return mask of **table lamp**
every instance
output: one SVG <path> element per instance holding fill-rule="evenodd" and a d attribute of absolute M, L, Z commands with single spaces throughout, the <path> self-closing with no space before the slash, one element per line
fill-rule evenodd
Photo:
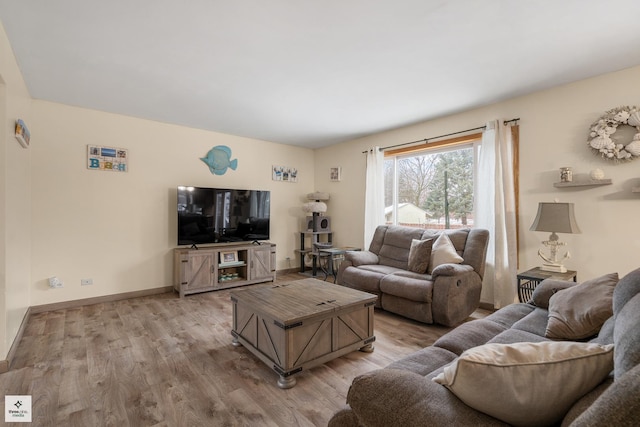
<path fill-rule="evenodd" d="M 557 233 L 568 233 L 575 234 L 580 232 L 575 219 L 573 203 L 547 203 L 543 202 L 539 203 L 537 215 L 529 230 L 536 231 L 551 232 L 549 240 L 541 242 L 550 250 L 550 256 L 544 255 L 540 249 L 537 254 L 544 260 L 541 270 L 565 273 L 567 270 L 562 262 L 571 256 L 568 250 L 560 262 L 557 258 L 558 247 L 567 245 L 559 240 Z"/>

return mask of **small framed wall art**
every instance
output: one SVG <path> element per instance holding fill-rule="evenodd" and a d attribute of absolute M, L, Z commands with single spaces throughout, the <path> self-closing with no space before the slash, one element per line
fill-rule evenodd
<path fill-rule="evenodd" d="M 29 147 L 30 139 L 30 133 L 26 125 L 22 119 L 18 119 L 15 124 L 15 136 L 17 140 L 18 140 L 22 147 L 27 148 Z"/>
<path fill-rule="evenodd" d="M 297 169 L 292 167 L 284 166 L 272 165 L 272 180 L 276 181 L 289 182 L 293 183 L 297 182 L 298 178 L 298 173 Z"/>
<path fill-rule="evenodd" d="M 128 172 L 128 150 L 121 148 L 91 145 L 87 145 L 87 168 L 91 170 L 96 170 L 120 172 Z"/>
<path fill-rule="evenodd" d="M 341 181 L 342 177 L 342 168 L 340 167 L 331 167 L 330 170 L 330 179 L 332 182 L 336 182 Z"/>

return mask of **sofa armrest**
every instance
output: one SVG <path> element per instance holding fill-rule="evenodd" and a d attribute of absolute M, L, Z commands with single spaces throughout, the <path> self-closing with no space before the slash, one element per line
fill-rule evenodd
<path fill-rule="evenodd" d="M 469 265 L 461 264 L 456 264 L 449 263 L 445 264 L 442 264 L 433 269 L 432 274 L 432 278 L 435 280 L 437 276 L 453 276 L 470 271 L 474 271 L 473 267 Z"/>
<path fill-rule="evenodd" d="M 477 411 L 465 404 L 443 386 L 435 383 L 429 378 L 407 371 L 387 368 L 370 372 L 359 376 L 354 379 L 347 396 L 347 402 L 361 425 L 374 427 L 379 426 L 426 426 L 495 425 L 502 426 L 507 425 L 500 421 L 483 413 Z"/>
<path fill-rule="evenodd" d="M 451 327 L 457 325 L 463 321 L 478 308 L 480 300 L 480 295 L 482 287 L 482 279 L 473 269 L 469 270 L 463 265 L 446 265 L 446 271 L 456 271 L 458 274 L 448 275 L 441 275 L 433 276 L 433 282 L 432 309 L 433 321 L 442 325 Z"/>
<path fill-rule="evenodd" d="M 364 265 L 378 264 L 379 260 L 378 256 L 374 253 L 369 251 L 347 251 L 345 254 L 345 260 L 351 262 L 351 265 L 355 266 Z"/>

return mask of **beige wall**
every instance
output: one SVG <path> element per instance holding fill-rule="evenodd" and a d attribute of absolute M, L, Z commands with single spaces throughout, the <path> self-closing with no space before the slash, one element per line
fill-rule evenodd
<path fill-rule="evenodd" d="M 30 203 L 31 199 L 30 164 L 31 150 L 23 148 L 14 137 L 15 119 L 22 118 L 30 128 L 32 122 L 30 110 L 31 100 L 3 28 L 0 23 L 0 362 L 7 355 L 30 303 L 30 272 L 31 260 Z"/>
<path fill-rule="evenodd" d="M 386 146 L 474 127 L 493 119 L 521 118 L 520 219 L 520 271 L 539 264 L 536 252 L 547 235 L 528 231 L 539 201 L 561 200 L 575 203 L 577 219 L 583 234 L 562 236 L 574 256 L 566 265 L 579 271 L 580 280 L 613 271 L 624 274 L 637 266 L 635 256 L 640 248 L 640 234 L 636 231 L 640 210 L 640 197 L 629 190 L 640 183 L 639 161 L 616 165 L 599 160 L 586 147 L 587 126 L 609 108 L 640 103 L 640 66 L 477 109 L 313 151 L 289 146 L 39 101 L 31 100 L 5 35 L 0 33 L 0 246 L 0 358 L 8 352 L 28 307 L 30 306 L 172 285 L 172 253 L 176 237 L 175 189 L 179 185 L 242 187 L 272 190 L 272 239 L 278 246 L 277 269 L 295 267 L 299 231 L 304 215 L 300 208 L 306 194 L 313 191 L 329 191 L 328 213 L 331 217 L 335 244 L 362 246 L 365 156 L 361 152 L 374 145 Z M 130 155 L 130 173 L 113 173 L 86 170 L 86 144 L 98 144 L 128 148 Z M 573 166 L 576 174 L 587 174 L 592 168 L 601 167 L 614 184 L 606 187 L 560 190 L 553 187 L 560 166 Z M 215 177 L 199 159 L 214 145 L 228 145 L 239 162 L 238 170 Z M 32 131 L 31 149 L 23 150 L 12 136 L 13 124 L 16 118 L 24 118 Z M 298 184 L 271 181 L 271 165 L 296 166 L 300 171 Z M 341 182 L 330 182 L 329 169 L 336 166 L 343 167 Z M 63 289 L 49 289 L 47 278 L 56 275 L 65 283 Z M 93 278 L 93 286 L 79 286 L 82 278 Z"/>
<path fill-rule="evenodd" d="M 146 289 L 172 285 L 173 264 L 172 251 L 176 246 L 176 187 L 186 185 L 271 190 L 272 242 L 277 243 L 277 268 L 287 268 L 286 256 L 293 259 L 297 233 L 303 214 L 300 208 L 306 194 L 313 189 L 313 150 L 300 148 L 78 108 L 42 101 L 34 101 L 34 133 L 39 137 L 32 149 L 33 211 L 32 305 L 36 305 Z M 86 166 L 87 143 L 129 149 L 129 173 L 122 173 L 88 170 Z M 200 159 L 215 145 L 228 145 L 239 167 L 220 176 L 212 174 Z M 296 167 L 301 171 L 298 183 L 275 182 L 270 178 L 273 164 Z M 64 282 L 63 289 L 49 289 L 49 276 L 56 276 Z M 80 286 L 82 278 L 93 278 L 93 286 Z"/>
<path fill-rule="evenodd" d="M 582 234 L 561 236 L 561 240 L 566 241 L 573 257 L 566 262 L 567 267 L 578 271 L 578 280 L 584 280 L 611 272 L 618 272 L 622 275 L 639 266 L 636 255 L 640 249 L 640 231 L 637 220 L 640 216 L 640 194 L 631 193 L 631 187 L 640 185 L 640 160 L 616 165 L 593 155 L 586 145 L 589 125 L 610 109 L 626 105 L 640 105 L 640 66 L 570 84 L 462 113 L 387 132 L 316 151 L 316 186 L 318 190 L 330 192 L 332 197 L 330 207 L 336 242 L 345 245 L 362 245 L 363 231 L 365 157 L 361 152 L 372 146 L 388 146 L 480 126 L 490 120 L 520 117 L 520 248 L 519 272 L 540 264 L 537 252 L 548 234 L 528 231 L 537 210 L 537 202 L 558 200 L 575 203 L 576 215 Z M 556 189 L 552 184 L 560 179 L 558 169 L 563 166 L 572 166 L 575 174 L 588 174 L 594 167 L 603 169 L 607 177 L 613 179 L 613 185 L 593 188 Z M 339 183 L 328 182 L 328 170 L 330 166 L 342 166 L 344 179 Z M 483 290 L 483 300 L 488 300 L 485 293 L 491 290 Z"/>

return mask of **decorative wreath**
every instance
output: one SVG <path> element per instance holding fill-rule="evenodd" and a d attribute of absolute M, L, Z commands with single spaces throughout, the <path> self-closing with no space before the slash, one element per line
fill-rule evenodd
<path fill-rule="evenodd" d="M 590 130 L 590 139 L 588 142 L 589 147 L 597 154 L 605 159 L 617 162 L 622 161 L 629 161 L 640 156 L 640 109 L 634 106 L 632 107 L 626 106 L 607 111 L 604 115 L 591 125 Z M 628 125 L 635 128 L 636 132 L 631 141 L 626 144 L 614 140 L 611 136 L 616 132 L 619 125 Z"/>

